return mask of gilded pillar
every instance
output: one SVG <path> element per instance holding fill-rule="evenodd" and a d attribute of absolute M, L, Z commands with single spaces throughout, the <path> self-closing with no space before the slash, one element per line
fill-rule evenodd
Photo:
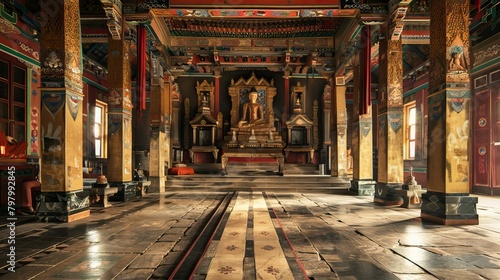
<path fill-rule="evenodd" d="M 379 42 L 379 59 L 380 63 L 379 80 L 378 109 L 378 129 L 377 133 L 378 161 L 378 180 L 374 198 L 374 202 L 389 205 L 401 205 L 402 201 L 399 195 L 396 194 L 395 190 L 400 189 L 404 181 L 403 143 L 404 143 L 403 134 L 404 130 L 403 125 L 403 70 L 402 47 L 401 39 L 392 40 L 388 39 L 384 39 Z M 390 38 L 386 33 L 385 38 Z"/>
<path fill-rule="evenodd" d="M 347 114 L 346 99 L 345 95 L 346 91 L 346 87 L 343 76 L 341 77 L 336 77 L 335 82 L 334 91 L 332 97 L 331 113 L 332 123 L 332 128 L 331 143 L 332 147 L 331 158 L 332 165 L 331 170 L 331 175 L 334 177 L 346 177 L 348 168 L 347 155 Z"/>
<path fill-rule="evenodd" d="M 352 145 L 353 169 L 353 179 L 351 182 L 351 190 L 359 195 L 373 195 L 376 182 L 373 181 L 373 160 L 372 156 L 373 152 L 372 127 L 372 113 L 371 104 L 366 107 L 367 112 L 361 115 L 359 103 L 364 101 L 366 92 L 362 91 L 362 81 L 361 77 L 364 69 L 360 60 L 360 54 L 356 54 L 353 59 L 354 93 L 353 101 L 354 101 Z"/>
<path fill-rule="evenodd" d="M 150 129 L 149 179 L 151 182 L 148 192 L 160 193 L 165 192 L 165 186 L 166 176 L 164 171 L 166 158 L 165 151 L 164 153 L 166 139 L 165 124 L 165 114 L 164 110 L 167 99 L 164 93 L 165 89 L 163 75 L 163 69 L 156 57 L 151 56 L 150 62 L 151 68 L 150 75 L 151 79 L 150 88 L 150 114 L 151 118 Z"/>
<path fill-rule="evenodd" d="M 79 1 L 74 0 L 56 1 L 48 5 L 41 4 L 41 15 L 49 15 L 43 18 L 44 24 L 41 25 L 40 50 L 41 72 L 41 134 L 42 138 L 41 163 L 41 185 L 42 197 L 35 213 L 40 221 L 51 221 L 70 222 L 90 215 L 88 195 L 88 191 L 83 191 L 82 166 L 83 168 L 82 139 L 83 128 L 82 121 L 82 110 L 83 92 L 80 30 L 80 24 Z"/>
<path fill-rule="evenodd" d="M 469 197 L 469 170 L 470 108 L 470 58 L 469 27 L 469 0 L 458 1 L 454 0 L 444 0 L 442 1 L 430 1 L 431 20 L 430 33 L 430 50 L 429 89 L 428 104 L 429 108 L 428 127 L 427 193 L 423 195 L 421 213 L 422 219 L 441 224 L 451 225 L 478 224 L 478 217 L 476 208 L 477 197 Z"/>
<path fill-rule="evenodd" d="M 110 38 L 108 44 L 108 87 L 109 91 L 108 104 L 108 145 L 107 178 L 111 185 L 118 187 L 118 193 L 109 199 L 123 201 L 135 198 L 135 186 L 132 182 L 132 117 L 131 84 L 130 43 L 121 36 L 121 39 L 114 39 Z"/>
<path fill-rule="evenodd" d="M 164 129 L 165 127 L 165 139 L 162 150 L 159 152 L 163 152 L 165 161 L 164 164 L 164 168 L 170 168 L 172 165 L 172 159 L 171 161 L 172 155 L 171 153 L 172 149 L 171 139 L 172 121 L 172 100 L 171 83 L 171 79 L 170 75 L 166 72 L 164 72 L 164 86 L 162 94 L 163 94 L 162 106 Z M 166 174 L 166 170 L 161 171 Z M 164 180 L 167 180 L 166 176 Z"/>

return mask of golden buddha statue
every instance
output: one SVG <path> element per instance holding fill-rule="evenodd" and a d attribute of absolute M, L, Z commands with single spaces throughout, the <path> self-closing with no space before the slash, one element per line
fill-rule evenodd
<path fill-rule="evenodd" d="M 262 104 L 257 102 L 258 94 L 253 88 L 248 95 L 249 101 L 243 105 L 243 118 L 239 121 L 238 126 L 240 128 L 248 128 L 253 127 L 257 125 L 262 124 L 265 122 L 263 106 Z"/>

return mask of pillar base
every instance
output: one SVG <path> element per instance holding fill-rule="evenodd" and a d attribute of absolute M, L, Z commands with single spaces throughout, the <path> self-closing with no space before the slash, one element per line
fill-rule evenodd
<path fill-rule="evenodd" d="M 137 182 L 111 182 L 108 184 L 112 187 L 117 187 L 118 189 L 117 193 L 116 193 L 112 196 L 110 196 L 108 200 L 111 201 L 122 201 L 122 202 L 136 199 L 136 192 Z"/>
<path fill-rule="evenodd" d="M 447 225 L 479 225 L 479 219 L 477 213 L 476 205 L 478 201 L 478 197 L 472 197 L 467 194 L 447 194 L 435 192 L 428 192 L 422 195 L 421 217 L 423 220 L 438 224 Z"/>
<path fill-rule="evenodd" d="M 148 191 L 150 193 L 163 193 L 165 192 L 165 188 L 166 182 L 165 184 L 166 178 L 167 177 L 151 177 L 150 175 L 149 180 L 151 181 L 151 185 L 149 186 Z"/>
<path fill-rule="evenodd" d="M 65 192 L 42 192 L 37 200 L 36 219 L 41 222 L 70 222 L 90 216 L 89 198 L 89 194 L 87 190 L 79 190 L 81 191 Z"/>
<path fill-rule="evenodd" d="M 399 184 L 387 183 L 377 183 L 375 188 L 376 188 L 375 194 L 374 197 L 374 201 L 375 203 L 382 204 L 386 206 L 401 206 L 403 203 L 403 198 L 399 195 L 396 192 L 397 189 L 401 189 L 401 185 Z"/>
<path fill-rule="evenodd" d="M 354 179 L 356 180 L 351 180 L 350 188 L 350 192 L 356 193 L 356 195 L 361 196 L 373 196 L 375 191 L 375 186 L 376 182 L 371 180 L 360 180 Z"/>

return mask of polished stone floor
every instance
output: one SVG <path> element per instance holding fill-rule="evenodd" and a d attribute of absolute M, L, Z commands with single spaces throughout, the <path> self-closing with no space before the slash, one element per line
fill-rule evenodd
<path fill-rule="evenodd" d="M 194 279 L 434 279 L 500 279 L 500 197 L 479 196 L 478 213 L 481 224 L 474 226 L 444 226 L 421 222 L 419 209 L 380 206 L 373 203 L 373 198 L 340 193 L 335 194 L 240 191 L 235 194 L 218 231 L 214 235 L 198 265 Z M 163 194 L 151 194 L 133 201 L 118 203 L 107 209 L 92 209 L 90 217 L 64 224 L 32 222 L 24 217 L 17 222 L 15 237 L 16 272 L 8 272 L 9 234 L 7 217 L 2 217 L 0 235 L 2 252 L 0 278 L 15 279 L 167 279 L 206 223 L 213 211 L 227 193 L 221 192 L 176 191 Z"/>

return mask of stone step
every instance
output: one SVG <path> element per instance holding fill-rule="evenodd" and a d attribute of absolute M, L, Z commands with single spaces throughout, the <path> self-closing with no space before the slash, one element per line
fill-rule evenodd
<path fill-rule="evenodd" d="M 274 172 L 278 172 L 278 163 L 245 163 L 241 162 L 239 163 L 228 163 L 227 168 L 228 174 L 235 174 L 245 176 L 252 176 L 261 173 L 265 174 Z M 315 164 L 284 164 L 284 171 L 285 175 L 320 175 L 319 165 Z M 195 174 L 219 174 L 223 171 L 220 163 L 205 163 L 201 164 L 191 163 L 187 165 L 195 170 Z"/>
<path fill-rule="evenodd" d="M 347 191 L 350 186 L 350 178 L 342 178 L 332 177 L 328 175 L 290 175 L 278 176 L 278 172 L 256 172 L 250 173 L 241 172 L 237 175 L 229 172 L 227 176 L 223 176 L 215 174 L 200 174 L 176 176 L 172 175 L 167 176 L 167 180 L 166 184 L 167 190 L 181 190 L 218 191 L 275 191 L 298 192 L 340 192 Z"/>

